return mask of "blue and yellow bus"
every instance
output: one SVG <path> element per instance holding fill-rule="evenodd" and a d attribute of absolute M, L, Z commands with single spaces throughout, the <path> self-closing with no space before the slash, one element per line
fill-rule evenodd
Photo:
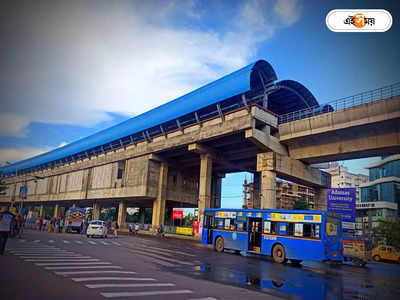
<path fill-rule="evenodd" d="M 216 251 L 221 252 L 225 249 L 272 256 L 275 262 L 285 263 L 288 259 L 297 264 L 303 260 L 330 261 L 343 261 L 341 217 L 336 214 L 324 211 L 282 210 L 233 209 L 205 209 L 202 233 L 202 244 L 213 244 Z"/>

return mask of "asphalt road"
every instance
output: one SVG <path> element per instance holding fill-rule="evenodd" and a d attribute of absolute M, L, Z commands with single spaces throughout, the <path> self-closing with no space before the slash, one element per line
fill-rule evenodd
<path fill-rule="evenodd" d="M 212 249 L 192 241 L 168 238 L 164 239 L 146 236 L 121 236 L 117 239 L 91 239 L 75 234 L 60 234 L 32 231 L 26 231 L 22 239 L 9 239 L 6 256 L 0 257 L 0 299 L 38 299 L 42 300 L 53 299 L 178 299 L 272 299 L 281 298 L 304 299 L 400 299 L 400 266 L 395 264 L 368 264 L 366 269 L 350 265 L 328 265 L 323 263 L 305 262 L 302 266 L 282 265 L 276 264 L 265 258 L 243 256 L 231 253 L 216 253 Z"/>

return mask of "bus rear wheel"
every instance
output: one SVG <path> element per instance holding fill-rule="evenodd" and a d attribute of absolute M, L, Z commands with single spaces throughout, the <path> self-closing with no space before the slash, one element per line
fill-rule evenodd
<path fill-rule="evenodd" d="M 275 262 L 280 263 L 284 263 L 286 261 L 286 257 L 285 250 L 283 246 L 278 244 L 279 245 L 274 246 L 272 253 L 273 258 Z"/>
<path fill-rule="evenodd" d="M 223 252 L 224 250 L 224 239 L 221 236 L 217 237 L 217 238 L 215 242 L 215 250 L 218 252 Z"/>
<path fill-rule="evenodd" d="M 380 256 L 379 255 L 375 255 L 374 257 L 373 255 L 373 260 L 377 262 L 381 261 L 380 260 Z"/>

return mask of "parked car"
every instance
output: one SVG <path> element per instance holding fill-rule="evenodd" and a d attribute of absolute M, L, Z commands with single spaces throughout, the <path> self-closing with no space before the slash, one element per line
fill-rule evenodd
<path fill-rule="evenodd" d="M 100 237 L 107 238 L 107 228 L 104 222 L 104 221 L 99 220 L 95 220 L 90 222 L 89 223 L 86 234 L 88 238 L 97 236 Z"/>
<path fill-rule="evenodd" d="M 387 260 L 398 262 L 400 263 L 400 251 L 394 247 L 386 245 L 380 245 L 375 247 L 372 251 L 371 255 L 374 261 Z"/>

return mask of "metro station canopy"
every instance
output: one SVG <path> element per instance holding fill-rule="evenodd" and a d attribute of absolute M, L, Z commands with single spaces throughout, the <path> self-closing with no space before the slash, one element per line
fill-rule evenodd
<path fill-rule="evenodd" d="M 7 176 L 43 169 L 70 162 L 117 149 L 132 143 L 136 143 L 145 140 L 151 141 L 152 137 L 182 128 L 245 106 L 256 103 L 279 115 L 311 107 L 319 107 L 318 103 L 310 91 L 298 82 L 291 80 L 285 80 L 276 82 L 277 76 L 271 65 L 265 60 L 258 61 L 236 71 L 178 98 L 114 126 L 74 142 L 40 155 L 2 167 L 0 171 Z"/>

